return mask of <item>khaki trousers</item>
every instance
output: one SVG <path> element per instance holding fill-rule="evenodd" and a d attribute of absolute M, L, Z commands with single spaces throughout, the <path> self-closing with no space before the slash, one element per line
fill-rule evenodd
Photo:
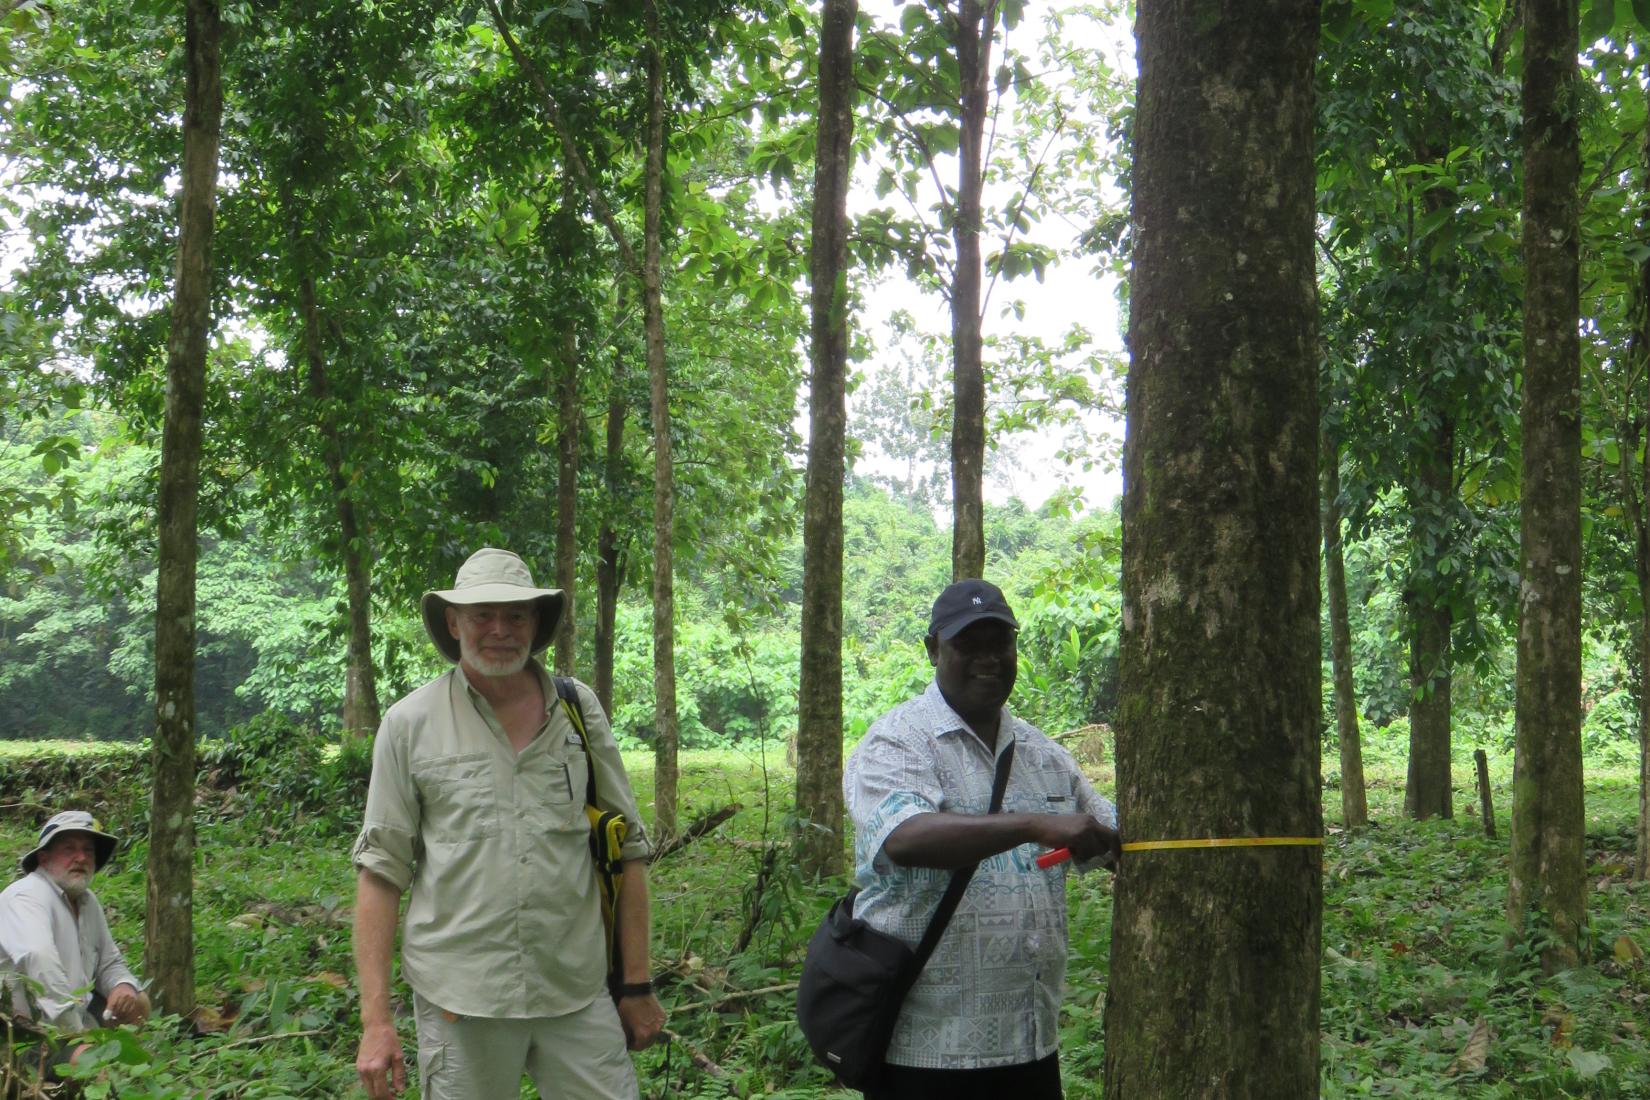
<path fill-rule="evenodd" d="M 618 1015 L 609 997 L 601 996 L 585 1008 L 564 1016 L 517 1019 L 451 1017 L 421 996 L 414 995 L 421 1094 L 424 1100 L 518 1100 L 523 1072 L 531 1078 L 543 1100 L 639 1100 L 639 1087 Z"/>

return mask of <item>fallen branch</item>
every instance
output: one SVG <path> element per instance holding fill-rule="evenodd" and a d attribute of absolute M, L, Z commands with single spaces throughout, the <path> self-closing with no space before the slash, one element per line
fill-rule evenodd
<path fill-rule="evenodd" d="M 730 819 L 743 808 L 741 803 L 733 803 L 697 819 L 678 835 L 658 847 L 649 858 L 649 863 L 655 863 L 667 856 L 685 847 Z"/>
<path fill-rule="evenodd" d="M 319 1028 L 315 1029 L 278 1033 L 249 1037 L 224 1044 L 213 1049 L 219 1051 L 302 1037 L 311 1037 L 329 1033 L 329 1029 Z"/>
<path fill-rule="evenodd" d="M 794 981 L 755 989 L 733 991 L 718 998 L 682 1005 L 673 1006 L 671 1011 L 693 1011 L 714 1009 L 728 1003 L 770 994 L 791 991 L 798 988 L 799 982 Z"/>
<path fill-rule="evenodd" d="M 722 1077 L 726 1075 L 723 1069 L 686 1040 L 678 1033 L 666 1028 L 661 1030 L 661 1034 L 669 1041 L 680 1045 L 689 1056 L 693 1063 L 710 1076 L 717 1077 Z"/>

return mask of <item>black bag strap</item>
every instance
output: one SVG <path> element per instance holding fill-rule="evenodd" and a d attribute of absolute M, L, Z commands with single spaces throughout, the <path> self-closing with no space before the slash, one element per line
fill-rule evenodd
<path fill-rule="evenodd" d="M 967 867 L 957 868 L 953 873 L 949 884 L 915 951 L 907 979 L 901 983 L 898 1000 L 902 1000 L 916 981 L 936 947 L 957 908 L 970 881 L 979 866 L 978 862 Z M 1011 739 L 997 759 L 988 814 L 995 814 L 1000 810 L 1013 760 L 1015 747 L 1015 742 Z"/>
<path fill-rule="evenodd" d="M 575 683 L 571 677 L 556 676 L 552 678 L 556 693 L 579 737 L 580 743 L 587 760 L 587 780 L 586 805 L 598 806 L 595 762 L 590 747 L 582 710 Z"/>

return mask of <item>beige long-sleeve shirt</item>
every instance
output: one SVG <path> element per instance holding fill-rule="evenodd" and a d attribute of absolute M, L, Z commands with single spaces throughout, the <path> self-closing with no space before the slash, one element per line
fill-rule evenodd
<path fill-rule="evenodd" d="M 563 1015 L 585 1007 L 605 992 L 606 950 L 584 804 L 588 767 L 579 739 L 541 665 L 534 661 L 546 698 L 547 718 L 532 742 L 518 755 L 487 703 L 456 668 L 396 703 L 385 715 L 378 732 L 363 828 L 353 848 L 352 861 L 409 895 L 402 930 L 402 974 L 413 989 L 430 1002 L 461 1016 L 516 1018 Z M 625 815 L 630 827 L 623 858 L 643 859 L 649 851 L 635 800 L 606 717 L 589 687 L 579 683 L 578 693 L 597 773 L 598 803 Z"/>
<path fill-rule="evenodd" d="M 12 1010 L 19 1015 L 35 1018 L 74 1033 L 98 1026 L 87 1010 L 94 992 L 106 997 L 121 983 L 141 988 L 111 935 L 106 917 L 94 893 L 82 897 L 77 915 L 60 887 L 38 868 L 0 891 L 0 991 L 9 990 Z"/>

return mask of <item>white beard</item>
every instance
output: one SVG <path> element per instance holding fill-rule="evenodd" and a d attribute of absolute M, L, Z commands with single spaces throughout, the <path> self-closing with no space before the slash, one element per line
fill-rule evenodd
<path fill-rule="evenodd" d="M 492 678 L 512 676 L 524 669 L 530 655 L 525 646 L 520 650 L 517 656 L 498 660 L 490 659 L 471 646 L 467 640 L 460 635 L 459 642 L 463 661 L 482 675 Z"/>
<path fill-rule="evenodd" d="M 62 875 L 54 874 L 48 870 L 47 875 L 64 893 L 71 900 L 77 902 L 86 896 L 89 891 L 90 882 L 92 877 L 90 873 L 68 872 Z"/>

